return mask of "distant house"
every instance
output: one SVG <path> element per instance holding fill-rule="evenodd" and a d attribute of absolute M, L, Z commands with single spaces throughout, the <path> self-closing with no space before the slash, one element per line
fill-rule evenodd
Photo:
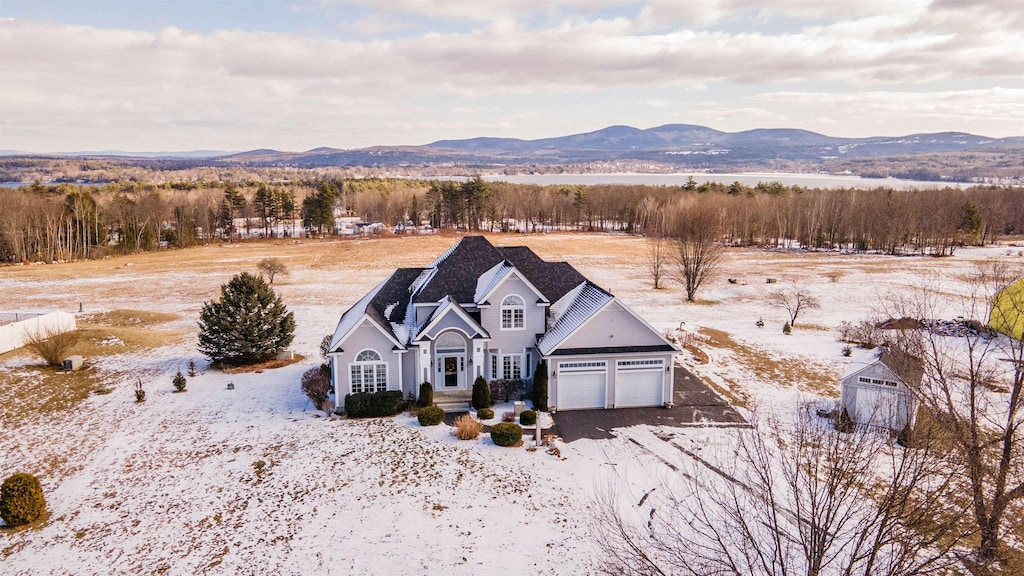
<path fill-rule="evenodd" d="M 882 346 L 853 357 L 841 378 L 840 411 L 845 410 L 854 423 L 887 428 L 900 432 L 909 424 L 912 428 L 915 421 L 918 404 L 915 393 L 920 387 L 923 372 L 918 361 L 906 353 L 886 346 Z"/>
<path fill-rule="evenodd" d="M 679 349 L 613 295 L 589 281 L 567 262 L 545 262 L 527 247 L 495 247 L 482 236 L 466 236 L 425 268 L 400 268 L 343 314 L 330 343 L 329 354 L 334 394 L 339 406 L 347 393 L 391 390 L 417 394 L 420 382 L 431 382 L 437 403 L 467 398 L 475 378 L 532 381 L 540 361 L 546 360 L 549 382 L 548 406 L 557 410 L 663 405 L 671 401 L 673 392 L 673 356 Z"/>

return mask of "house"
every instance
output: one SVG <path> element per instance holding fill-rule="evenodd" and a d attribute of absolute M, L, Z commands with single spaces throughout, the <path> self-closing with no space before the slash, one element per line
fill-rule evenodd
<path fill-rule="evenodd" d="M 881 346 L 875 349 L 863 352 L 852 358 L 841 378 L 840 412 L 844 409 L 854 423 L 888 428 L 895 431 L 901 431 L 908 426 L 912 428 L 916 418 L 918 403 L 914 392 L 920 388 L 923 372 L 919 361 L 900 349 Z"/>
<path fill-rule="evenodd" d="M 546 262 L 527 247 L 495 247 L 482 236 L 466 236 L 425 268 L 399 268 L 342 315 L 330 344 L 329 352 L 333 389 L 338 406 L 348 393 L 393 390 L 417 394 L 420 382 L 431 382 L 437 403 L 468 398 L 475 378 L 523 380 L 529 386 L 542 359 L 548 372 L 548 405 L 552 409 L 612 408 L 630 406 L 659 406 L 671 402 L 673 391 L 673 357 L 678 348 L 610 293 L 589 281 L 567 262 Z"/>

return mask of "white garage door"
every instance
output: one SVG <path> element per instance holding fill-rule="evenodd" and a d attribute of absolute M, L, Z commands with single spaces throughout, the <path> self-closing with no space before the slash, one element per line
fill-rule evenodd
<path fill-rule="evenodd" d="M 895 425 L 898 402 L 897 396 L 887 390 L 878 390 L 866 388 L 858 388 L 856 395 L 856 414 L 855 418 L 857 422 L 879 426 L 891 427 Z"/>
<path fill-rule="evenodd" d="M 616 407 L 647 406 L 659 406 L 663 404 L 664 360 L 627 360 L 617 362 L 615 386 L 617 399 Z"/>
<path fill-rule="evenodd" d="M 605 408 L 605 400 L 607 373 L 607 362 L 593 362 L 564 362 L 558 364 L 557 391 L 557 408 L 561 410 L 594 408 Z"/>

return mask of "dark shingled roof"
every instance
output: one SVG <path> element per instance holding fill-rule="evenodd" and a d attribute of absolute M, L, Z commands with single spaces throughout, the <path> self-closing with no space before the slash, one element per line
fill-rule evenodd
<path fill-rule="evenodd" d="M 527 280 L 539 290 L 549 302 L 555 302 L 571 290 L 587 279 L 567 262 L 547 262 L 535 254 L 529 247 L 521 246 L 496 248 L 504 258 L 525 276 Z"/>
<path fill-rule="evenodd" d="M 583 355 L 606 354 L 640 353 L 651 352 L 674 352 L 678 350 L 667 343 L 662 345 L 638 346 L 604 347 L 560 349 L 556 350 L 551 353 L 552 356 L 560 356 Z"/>
<path fill-rule="evenodd" d="M 904 350 L 898 347 L 891 347 L 882 345 L 878 357 L 881 362 L 891 370 L 909 387 L 916 388 L 920 386 L 924 373 L 923 361 Z"/>
<path fill-rule="evenodd" d="M 437 302 L 448 294 L 458 303 L 473 303 L 479 277 L 505 259 L 483 236 L 465 236 L 437 265 L 434 275 L 415 297 L 415 303 Z"/>
<path fill-rule="evenodd" d="M 423 268 L 402 268 L 396 270 L 371 301 L 369 308 L 375 311 L 376 315 L 371 314 L 376 320 L 384 319 L 388 306 L 397 303 L 393 308 L 389 317 L 382 321 L 400 324 L 404 322 L 407 308 L 411 296 L 410 289 L 412 284 L 424 270 Z"/>

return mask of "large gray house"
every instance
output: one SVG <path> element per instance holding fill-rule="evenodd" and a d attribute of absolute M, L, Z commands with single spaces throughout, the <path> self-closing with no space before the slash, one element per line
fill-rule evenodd
<path fill-rule="evenodd" d="M 673 356 L 679 349 L 610 293 L 589 281 L 567 262 L 545 262 L 527 247 L 495 247 L 482 236 L 466 236 L 425 268 L 400 268 L 343 314 L 332 338 L 329 354 L 334 395 L 339 406 L 348 393 L 393 390 L 417 394 L 420 382 L 431 382 L 436 402 L 465 397 L 476 377 L 532 381 L 541 360 L 546 360 L 549 379 L 549 407 L 558 410 L 663 405 L 672 401 L 673 389 Z"/>

